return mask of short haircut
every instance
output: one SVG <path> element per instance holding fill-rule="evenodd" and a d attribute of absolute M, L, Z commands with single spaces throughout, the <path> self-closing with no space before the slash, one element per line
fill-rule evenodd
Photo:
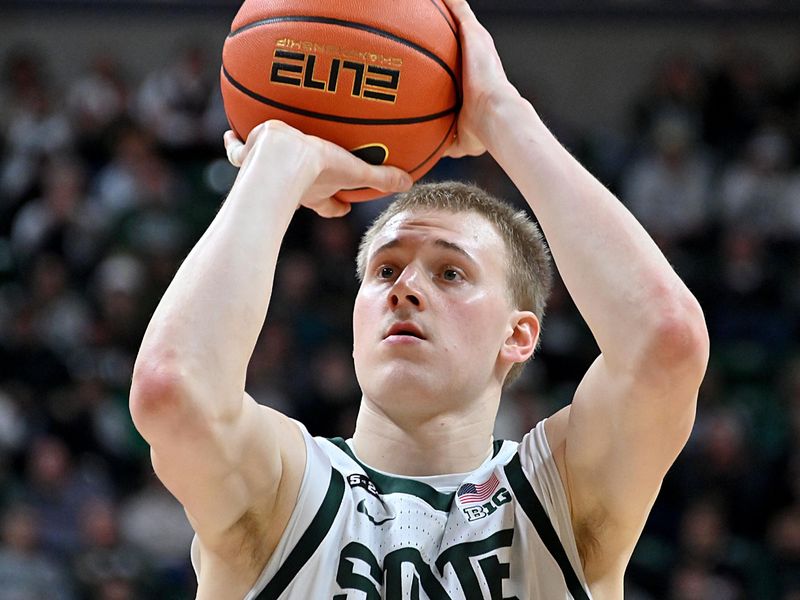
<path fill-rule="evenodd" d="M 506 277 L 509 300 L 516 309 L 534 312 L 541 324 L 544 317 L 546 302 L 552 283 L 552 267 L 550 255 L 539 226 L 523 211 L 519 211 L 474 185 L 458 182 L 443 182 L 413 186 L 411 190 L 398 196 L 375 220 L 362 237 L 357 258 L 357 274 L 359 281 L 363 281 L 370 248 L 376 236 L 392 218 L 403 212 L 420 212 L 428 210 L 446 211 L 454 213 L 476 213 L 493 225 L 503 241 L 506 249 Z M 519 376 L 525 364 L 513 364 L 503 385 L 508 386 Z"/>

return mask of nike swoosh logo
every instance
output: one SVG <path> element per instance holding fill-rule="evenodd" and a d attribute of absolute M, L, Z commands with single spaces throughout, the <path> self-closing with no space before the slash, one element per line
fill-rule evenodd
<path fill-rule="evenodd" d="M 390 517 L 386 519 L 380 521 L 376 521 L 367 511 L 365 505 L 365 500 L 362 499 L 357 505 L 357 511 L 363 514 L 368 518 L 370 522 L 377 526 L 382 525 L 387 522 L 395 519 L 395 517 Z"/>

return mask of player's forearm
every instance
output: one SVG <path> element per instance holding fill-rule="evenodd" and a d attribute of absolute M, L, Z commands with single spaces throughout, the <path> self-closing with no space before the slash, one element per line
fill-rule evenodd
<path fill-rule="evenodd" d="M 693 343 L 705 335 L 702 315 L 696 302 L 648 234 L 621 203 L 568 153 L 546 128 L 530 105 L 524 100 L 515 98 L 499 106 L 489 118 L 491 130 L 486 139 L 488 149 L 527 199 L 546 236 L 559 271 L 574 301 L 593 333 L 607 360 L 628 369 L 656 347 L 669 352 L 678 344 Z"/>
<path fill-rule="evenodd" d="M 297 205 L 291 199 L 293 195 L 299 197 L 298 182 L 287 178 L 280 180 L 262 170 L 250 169 L 242 172 L 224 205 L 179 269 L 153 316 L 145 334 L 137 361 L 137 373 L 168 379 L 176 387 L 185 386 L 201 390 L 201 394 L 188 393 L 194 402 L 211 402 L 207 409 L 212 412 L 237 410 L 242 398 L 247 365 L 266 316 L 280 244 Z"/>

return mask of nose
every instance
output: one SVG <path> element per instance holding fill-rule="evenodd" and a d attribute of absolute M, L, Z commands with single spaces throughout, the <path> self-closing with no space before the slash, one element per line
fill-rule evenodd
<path fill-rule="evenodd" d="M 421 310 L 426 308 L 425 298 L 420 281 L 420 273 L 409 265 L 403 271 L 397 279 L 390 290 L 388 299 L 390 306 L 394 309 L 409 305 Z"/>

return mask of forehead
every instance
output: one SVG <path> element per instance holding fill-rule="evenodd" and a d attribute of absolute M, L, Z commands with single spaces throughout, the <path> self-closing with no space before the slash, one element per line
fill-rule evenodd
<path fill-rule="evenodd" d="M 493 225 L 480 214 L 473 212 L 453 212 L 438 210 L 426 210 L 424 211 L 404 211 L 392 217 L 375 236 L 368 251 L 370 257 L 379 249 L 388 244 L 418 248 L 427 245 L 436 245 L 438 240 L 457 245 L 466 251 L 480 263 L 502 265 L 505 254 L 505 244 Z"/>

